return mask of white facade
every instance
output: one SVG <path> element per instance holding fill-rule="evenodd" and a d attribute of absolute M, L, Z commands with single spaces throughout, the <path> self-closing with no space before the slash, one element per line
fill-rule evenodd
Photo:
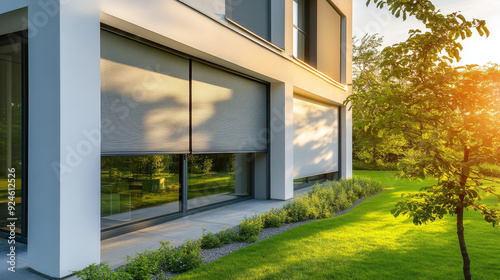
<path fill-rule="evenodd" d="M 101 80 L 101 26 L 105 26 L 196 58 L 269 83 L 269 167 L 270 199 L 286 200 L 293 197 L 293 181 L 297 178 L 338 171 L 341 177 L 351 177 L 351 113 L 342 105 L 351 90 L 347 85 L 351 83 L 351 24 L 352 0 L 318 0 L 318 10 L 324 11 L 325 4 L 340 18 L 338 39 L 324 41 L 340 45 L 334 61 L 322 55 L 325 48 L 320 44 L 331 32 L 323 26 L 317 33 L 318 41 L 317 62 L 315 68 L 293 57 L 293 0 L 272 0 L 269 37 L 265 39 L 226 17 L 228 7 L 224 0 L 203 1 L 187 0 L 44 0 L 38 1 L 16 0 L 2 0 L 0 7 L 0 35 L 28 29 L 29 62 L 28 195 L 29 199 L 28 214 L 29 266 L 40 273 L 59 279 L 100 260 L 100 236 Z M 297 110 L 297 104 L 314 112 L 315 107 L 325 111 L 299 124 L 293 117 L 303 114 Z M 328 126 L 338 131 L 317 132 L 316 125 L 326 119 Z M 294 133 L 294 127 L 306 132 L 309 126 L 312 130 L 308 137 Z M 331 63 L 325 66 L 325 60 L 338 62 L 337 70 L 331 71 Z M 256 190 L 255 197 L 266 198 L 261 190 Z M 335 139 L 318 139 L 318 137 L 332 137 Z M 320 144 L 321 151 L 313 151 Z"/>

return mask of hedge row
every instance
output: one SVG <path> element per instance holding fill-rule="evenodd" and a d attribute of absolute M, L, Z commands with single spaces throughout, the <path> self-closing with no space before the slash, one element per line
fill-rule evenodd
<path fill-rule="evenodd" d="M 313 219 L 328 218 L 340 211 L 347 209 L 360 198 L 364 198 L 381 191 L 383 187 L 381 183 L 367 178 L 353 178 L 339 181 L 328 181 L 322 184 L 316 184 L 308 193 L 288 202 L 280 209 L 272 209 L 262 214 L 241 220 L 237 229 L 224 229 L 216 233 L 204 232 L 199 241 L 190 241 L 177 248 L 168 246 L 169 242 L 161 242 L 161 247 L 157 250 L 147 250 L 138 254 L 133 258 L 128 256 L 125 266 L 114 271 L 104 264 L 94 264 L 77 273 L 78 278 L 87 280 L 102 279 L 149 279 L 154 276 L 160 276 L 165 272 L 180 273 L 202 266 L 201 249 L 216 248 L 234 242 L 247 242 L 251 243 L 257 241 L 263 228 L 278 227 L 285 224 Z"/>

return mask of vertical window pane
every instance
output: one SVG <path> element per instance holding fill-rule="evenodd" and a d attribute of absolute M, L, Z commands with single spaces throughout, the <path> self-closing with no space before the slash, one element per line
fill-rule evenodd
<path fill-rule="evenodd" d="M 305 0 L 295 0 L 294 3 L 294 25 L 295 25 L 300 29 L 303 31 L 307 31 L 305 29 Z"/>
<path fill-rule="evenodd" d="M 299 58 L 297 59 L 305 60 L 305 56 L 306 50 L 305 51 L 306 41 L 306 23 L 305 4 L 305 0 L 294 0 L 293 5 L 293 19 L 294 23 L 293 38 L 294 45 L 293 46 L 293 51 L 294 57 Z"/>
<path fill-rule="evenodd" d="M 294 28 L 293 32 L 294 40 L 294 57 L 299 58 L 297 59 L 305 60 L 305 41 L 306 39 L 304 34 L 295 28 Z"/>
<path fill-rule="evenodd" d="M 22 159 L 23 153 L 22 148 L 23 114 L 22 102 L 23 78 L 21 43 L 12 43 L 5 37 L 0 37 L 0 229 L 8 231 L 9 218 L 16 218 L 16 232 L 21 234 L 22 212 Z M 15 207 L 9 209 L 9 205 Z"/>
<path fill-rule="evenodd" d="M 252 158 L 251 154 L 213 154 L 209 155 L 188 155 L 188 209 L 191 209 L 218 203 L 227 201 L 251 195 L 251 174 Z"/>
<path fill-rule="evenodd" d="M 130 222 L 146 219 L 179 212 L 180 185 L 179 182 L 179 156 L 175 155 L 148 155 L 146 156 L 105 156 L 101 157 L 101 218 L 102 228 L 104 228 Z"/>
<path fill-rule="evenodd" d="M 299 5 L 298 1 L 300 0 L 294 0 L 293 5 L 293 23 L 295 26 L 299 26 Z"/>

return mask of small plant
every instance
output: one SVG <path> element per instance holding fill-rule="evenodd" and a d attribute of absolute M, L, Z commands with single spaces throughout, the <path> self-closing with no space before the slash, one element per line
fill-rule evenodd
<path fill-rule="evenodd" d="M 123 270 L 133 277 L 133 279 L 149 279 L 159 273 L 160 273 L 161 269 L 162 262 L 164 257 L 160 250 L 146 250 L 143 252 L 139 253 L 134 257 L 127 256 L 126 264 Z"/>
<path fill-rule="evenodd" d="M 234 229 L 230 228 L 231 229 L 225 229 L 221 230 L 216 234 L 219 239 L 223 245 L 228 244 L 230 244 L 233 240 L 234 242 L 237 235 L 236 231 Z"/>
<path fill-rule="evenodd" d="M 309 213 L 307 197 L 305 196 L 301 196 L 299 197 L 293 201 L 289 202 L 286 203 L 283 207 L 287 212 L 289 217 L 290 217 L 291 222 L 298 222 L 303 221 L 309 219 Z"/>
<path fill-rule="evenodd" d="M 264 228 L 276 227 L 280 227 L 281 225 L 286 223 L 288 219 L 287 218 L 287 211 L 285 210 L 277 209 L 273 208 L 265 213 L 261 215 L 261 216 L 263 223 Z"/>
<path fill-rule="evenodd" d="M 166 267 L 172 272 L 176 273 L 180 273 L 188 271 L 198 267 L 202 264 L 203 260 L 201 257 L 201 246 L 199 242 L 190 241 L 185 243 L 178 248 L 173 250 L 169 250 L 166 260 Z"/>
<path fill-rule="evenodd" d="M 239 224 L 239 229 L 238 234 L 240 242 L 241 241 L 246 241 L 250 243 L 252 243 L 258 240 L 258 236 L 261 232 L 263 228 L 263 224 L 262 220 L 260 216 L 255 216 L 252 218 L 246 218 L 242 221 Z"/>
<path fill-rule="evenodd" d="M 202 173 L 205 175 L 209 175 L 212 169 L 213 164 L 213 160 L 210 158 L 206 158 L 203 162 L 202 169 Z"/>
<path fill-rule="evenodd" d="M 119 280 L 131 280 L 134 278 L 129 274 L 121 270 L 115 271 L 111 270 L 107 264 L 92 264 L 80 271 L 75 271 L 77 278 L 83 280 L 98 280 L 102 279 Z"/>
<path fill-rule="evenodd" d="M 209 249 L 214 248 L 221 247 L 223 244 L 220 239 L 218 235 L 216 235 L 209 231 L 207 233 L 205 229 L 203 229 L 203 233 L 201 238 L 200 239 L 200 244 L 202 249 Z"/>

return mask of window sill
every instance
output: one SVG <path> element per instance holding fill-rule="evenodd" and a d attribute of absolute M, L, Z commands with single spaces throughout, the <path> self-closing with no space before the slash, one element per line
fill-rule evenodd
<path fill-rule="evenodd" d="M 326 81 L 340 89 L 346 91 L 347 93 L 348 87 L 348 86 L 337 81 L 330 77 L 326 74 L 320 71 L 306 62 L 302 60 L 295 57 L 295 56 L 291 55 L 291 56 L 287 58 L 296 64 L 309 71 L 320 77 Z"/>

